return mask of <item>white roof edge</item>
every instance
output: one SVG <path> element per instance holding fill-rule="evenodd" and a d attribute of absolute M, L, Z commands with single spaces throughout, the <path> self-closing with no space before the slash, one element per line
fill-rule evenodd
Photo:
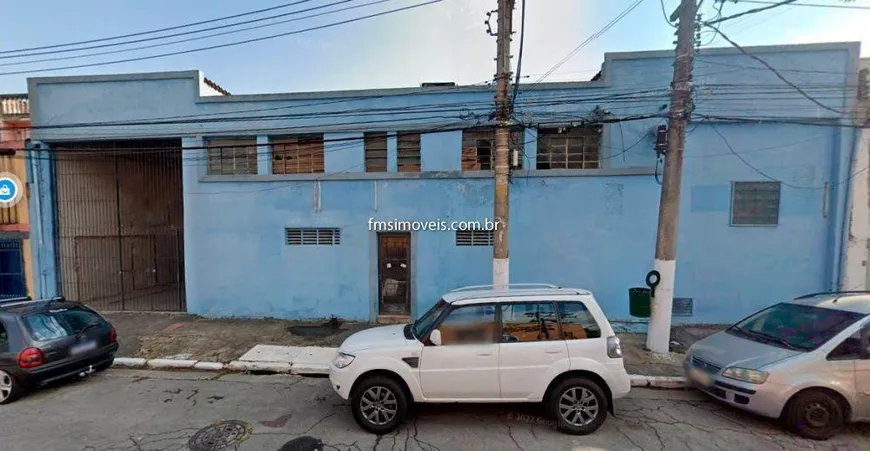
<path fill-rule="evenodd" d="M 834 50 L 859 51 L 861 44 L 859 41 L 842 41 L 840 42 L 833 42 L 798 44 L 763 45 L 759 46 L 743 46 L 743 49 L 750 53 L 795 52 Z M 675 50 L 653 50 L 650 51 L 608 52 L 604 54 L 606 60 L 657 58 L 673 57 Z M 714 55 L 730 55 L 735 54 L 742 55 L 741 51 L 733 47 L 716 47 L 712 48 L 705 48 L 698 51 L 697 56 Z"/>

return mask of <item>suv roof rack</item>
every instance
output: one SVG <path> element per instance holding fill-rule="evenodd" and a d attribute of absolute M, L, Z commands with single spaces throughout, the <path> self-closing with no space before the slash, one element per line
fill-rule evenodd
<path fill-rule="evenodd" d="M 33 299 L 29 296 L 25 296 L 23 297 L 10 298 L 4 299 L 0 299 L 0 307 L 13 306 L 18 305 L 22 305 L 31 303 L 46 302 L 64 302 L 66 299 L 62 296 L 57 296 L 49 298 Z"/>
<path fill-rule="evenodd" d="M 555 285 L 542 283 L 514 283 L 512 284 L 508 284 L 509 289 L 513 287 L 520 288 L 535 288 L 556 289 L 560 289 L 561 287 Z M 449 292 L 456 292 L 476 290 L 484 289 L 493 288 L 494 285 L 477 285 L 473 286 L 460 287 Z"/>
<path fill-rule="evenodd" d="M 0 305 L 4 304 L 21 302 L 22 301 L 30 301 L 33 299 L 29 296 L 25 296 L 21 297 L 5 298 L 0 298 Z"/>
<path fill-rule="evenodd" d="M 856 295 L 861 294 L 870 295 L 870 291 L 864 290 L 866 291 L 832 291 L 811 293 L 799 296 L 793 299 L 796 300 L 800 300 L 825 295 Z"/>

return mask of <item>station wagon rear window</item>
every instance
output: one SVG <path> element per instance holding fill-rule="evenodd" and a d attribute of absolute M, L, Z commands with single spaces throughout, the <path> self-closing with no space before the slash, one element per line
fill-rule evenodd
<path fill-rule="evenodd" d="M 80 309 L 58 309 L 38 313 L 30 314 L 23 317 L 23 321 L 28 332 L 34 340 L 41 341 L 48 341 L 77 335 L 81 331 L 90 324 L 96 323 L 102 325 L 106 323 L 97 315 L 91 312 Z"/>

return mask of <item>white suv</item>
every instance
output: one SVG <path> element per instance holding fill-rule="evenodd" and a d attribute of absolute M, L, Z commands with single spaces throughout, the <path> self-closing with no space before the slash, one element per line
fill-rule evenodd
<path fill-rule="evenodd" d="M 360 426 L 373 433 L 384 434 L 396 428 L 404 419 L 411 402 L 442 403 L 545 402 L 547 411 L 558 423 L 560 429 L 570 434 L 588 434 L 598 429 L 613 410 L 613 400 L 626 396 L 630 389 L 630 380 L 623 363 L 620 342 L 593 296 L 589 291 L 537 284 L 519 284 L 505 291 L 493 291 L 490 286 L 466 287 L 449 292 L 414 324 L 384 326 L 360 331 L 346 338 L 330 368 L 330 382 L 342 399 L 350 399 L 354 417 Z"/>

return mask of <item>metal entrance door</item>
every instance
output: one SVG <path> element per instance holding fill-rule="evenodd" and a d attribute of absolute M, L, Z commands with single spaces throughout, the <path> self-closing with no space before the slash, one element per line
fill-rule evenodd
<path fill-rule="evenodd" d="M 406 233 L 378 234 L 378 244 L 379 315 L 410 315 L 411 270 L 410 247 L 410 234 Z"/>
<path fill-rule="evenodd" d="M 27 296 L 27 292 L 22 251 L 22 240 L 14 238 L 0 238 L 0 299 L 6 299 Z"/>
<path fill-rule="evenodd" d="M 180 139 L 164 140 L 95 142 L 53 144 L 56 196 L 56 234 L 61 293 L 68 298 L 85 302 L 100 310 L 159 311 L 185 311 L 183 247 L 182 158 Z"/>

